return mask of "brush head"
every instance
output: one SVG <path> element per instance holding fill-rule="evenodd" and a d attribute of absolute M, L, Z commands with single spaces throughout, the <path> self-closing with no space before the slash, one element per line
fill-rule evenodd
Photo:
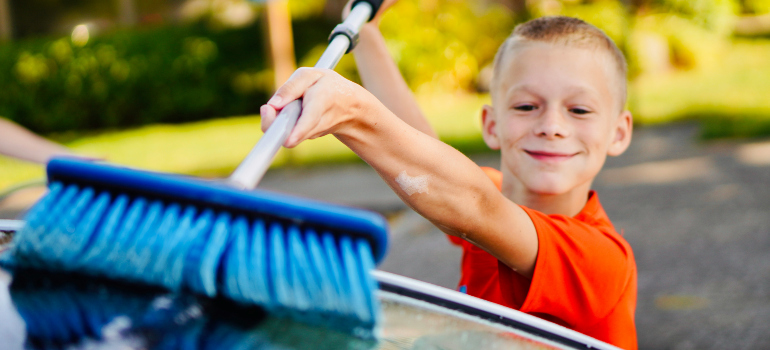
<path fill-rule="evenodd" d="M 7 266 L 28 267 L 56 271 L 69 271 L 163 287 L 173 291 L 187 290 L 211 297 L 224 297 L 243 304 L 258 305 L 273 313 L 312 323 L 334 320 L 334 324 L 348 324 L 350 329 L 373 328 L 378 319 L 379 305 L 373 291 L 378 287 L 369 273 L 384 254 L 387 228 L 385 218 L 371 212 L 266 192 L 233 190 L 218 183 L 136 170 L 72 159 L 55 159 L 49 163 L 49 193 L 28 212 L 25 225 L 14 237 L 8 253 L 0 256 L 0 262 Z"/>

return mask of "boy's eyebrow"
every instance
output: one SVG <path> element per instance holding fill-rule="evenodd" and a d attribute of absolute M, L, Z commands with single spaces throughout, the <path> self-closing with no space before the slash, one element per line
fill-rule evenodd
<path fill-rule="evenodd" d="M 595 89 L 589 85 L 578 84 L 580 85 L 572 85 L 566 88 L 566 95 L 570 97 L 577 95 L 584 94 L 588 95 L 593 98 L 601 96 L 601 94 Z M 512 93 L 516 92 L 521 91 L 537 95 L 539 95 L 539 93 L 535 87 L 529 84 L 524 83 L 511 86 L 506 91 L 506 96 L 508 96 Z"/>

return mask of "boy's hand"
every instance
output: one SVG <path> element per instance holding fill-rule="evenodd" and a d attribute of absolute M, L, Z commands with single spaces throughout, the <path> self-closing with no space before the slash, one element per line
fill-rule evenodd
<path fill-rule="evenodd" d="M 308 139 L 312 139 L 340 131 L 351 123 L 356 116 L 365 115 L 365 111 L 372 107 L 378 101 L 371 94 L 360 86 L 344 78 L 332 70 L 303 67 L 294 72 L 287 82 L 277 90 L 273 97 L 264 105 L 260 109 L 262 119 L 261 124 L 263 132 L 267 130 L 276 118 L 278 112 L 292 101 L 302 97 L 302 111 L 296 125 L 284 144 L 285 147 L 291 148 Z"/>
<path fill-rule="evenodd" d="M 369 22 L 367 22 L 379 27 L 380 20 L 385 11 L 390 7 L 398 1 L 396 0 L 384 0 L 377 13 L 373 19 Z M 342 17 L 344 20 L 348 16 L 351 10 L 351 7 L 354 0 L 350 0 L 346 5 L 343 10 Z"/>

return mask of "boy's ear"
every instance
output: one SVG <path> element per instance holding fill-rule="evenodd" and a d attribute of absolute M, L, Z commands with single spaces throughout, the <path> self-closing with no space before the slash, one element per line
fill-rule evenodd
<path fill-rule="evenodd" d="M 484 105 L 482 108 L 481 118 L 482 120 L 482 134 L 485 142 L 490 149 L 495 150 L 500 150 L 500 141 L 498 137 L 497 130 L 497 123 L 495 118 L 494 111 L 493 107 L 489 105 Z"/>
<path fill-rule="evenodd" d="M 625 109 L 618 118 L 617 123 L 615 127 L 613 139 L 608 150 L 608 156 L 618 156 L 625 152 L 631 142 L 633 127 L 633 118 L 631 112 Z"/>

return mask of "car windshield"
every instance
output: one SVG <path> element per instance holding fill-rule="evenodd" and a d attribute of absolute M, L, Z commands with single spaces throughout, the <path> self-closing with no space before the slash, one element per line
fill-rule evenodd
<path fill-rule="evenodd" d="M 15 349 L 296 349 L 556 349 L 562 347 L 518 330 L 489 322 L 416 299 L 385 291 L 379 293 L 382 310 L 382 319 L 372 338 L 365 331 L 354 334 L 335 330 L 334 325 L 314 326 L 310 324 L 322 324 L 324 320 L 310 320 L 309 324 L 296 322 L 286 317 L 269 314 L 257 307 L 240 305 L 227 301 L 183 294 L 170 294 L 165 290 L 61 273 L 55 274 L 33 270 L 8 271 L 0 269 L 0 338 L 4 339 L 4 348 Z"/>

